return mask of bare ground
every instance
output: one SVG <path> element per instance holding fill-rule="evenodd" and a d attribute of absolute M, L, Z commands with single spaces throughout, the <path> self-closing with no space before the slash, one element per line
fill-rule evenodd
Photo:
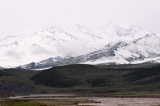
<path fill-rule="evenodd" d="M 102 106 L 156 106 L 160 105 L 160 98 L 93 98 L 90 100 L 98 101 L 102 103 L 87 104 L 78 104 L 81 105 L 87 105 Z"/>
<path fill-rule="evenodd" d="M 44 94 L 46 95 L 42 94 L 38 94 L 40 95 L 34 95 L 22 96 L 10 97 L 14 99 L 20 98 L 19 99 L 23 98 L 38 99 L 83 99 L 92 100 L 98 103 L 87 103 L 89 104 L 85 103 L 86 104 L 79 103 L 78 106 L 80 105 L 81 106 L 85 105 L 85 106 L 87 105 L 92 106 L 90 105 L 97 106 L 160 106 L 160 98 L 155 98 L 145 97 L 147 98 L 139 97 L 135 98 L 123 97 L 125 98 L 121 97 L 117 98 L 113 97 L 77 97 L 73 94 Z M 72 97 L 73 96 L 75 97 Z"/>

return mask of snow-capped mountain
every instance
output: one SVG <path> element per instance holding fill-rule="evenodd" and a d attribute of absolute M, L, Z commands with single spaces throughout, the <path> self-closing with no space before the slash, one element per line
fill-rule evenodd
<path fill-rule="evenodd" d="M 37 63 L 33 63 L 33 62 L 29 64 L 22 66 L 18 67 L 20 68 L 31 69 L 35 69 L 47 67 L 58 66 L 70 64 L 76 64 L 90 62 L 94 62 L 100 59 L 106 57 L 104 58 L 113 57 L 115 56 L 114 51 L 118 49 L 120 47 L 126 46 L 128 44 L 124 42 L 118 42 L 116 43 L 111 43 L 107 45 L 103 48 L 101 49 L 87 54 L 74 57 L 66 58 L 68 59 L 64 58 L 58 61 L 53 61 L 53 58 L 48 58 L 50 59 L 43 60 L 43 64 L 42 62 Z M 51 59 L 51 61 L 47 61 L 49 60 Z"/>
<path fill-rule="evenodd" d="M 122 43 L 125 44 L 119 47 L 114 50 L 114 56 L 110 56 L 108 57 L 104 56 L 103 58 L 97 59 L 94 61 L 88 61 L 85 63 L 95 64 L 104 63 L 108 63 L 110 62 L 118 64 L 131 64 L 147 62 L 147 61 L 151 60 L 156 62 L 156 60 L 158 60 L 160 56 L 160 37 L 156 35 L 152 34 L 147 34 L 147 35 L 143 37 L 133 41 L 127 44 L 126 43 Z M 116 44 L 116 45 L 121 43 L 122 42 Z"/>
<path fill-rule="evenodd" d="M 67 58 L 69 59 L 61 58 L 61 60 L 55 61 L 51 61 L 47 62 L 48 58 L 47 60 L 43 60 L 45 61 L 43 65 L 41 62 L 28 64 L 24 66 L 20 66 L 19 68 L 33 69 L 40 68 L 58 66 L 70 64 L 127 64 L 146 63 L 159 63 L 160 61 L 160 37 L 154 34 L 148 34 L 143 37 L 136 40 L 134 40 L 128 43 L 123 41 L 118 42 L 110 43 L 104 47 L 96 51 L 79 56 L 73 57 Z"/>
<path fill-rule="evenodd" d="M 0 40 L 0 51 L 1 49 L 0 56 L 0 66 L 4 67 L 8 67 L 8 66 L 12 67 L 21 65 L 33 62 L 40 62 L 35 64 L 40 64 L 56 62 L 58 64 L 57 62 L 67 60 L 74 57 L 75 58 L 86 56 L 86 54 L 91 53 L 101 50 L 104 46 L 112 42 L 116 42 L 121 41 L 126 43 L 123 44 L 128 44 L 129 42 L 134 41 L 148 34 L 151 34 L 151 32 L 147 31 L 135 26 L 128 24 L 121 23 L 117 22 L 119 23 L 112 23 L 104 26 L 100 28 L 89 28 L 84 26 L 78 25 L 73 26 L 65 27 L 54 26 L 48 29 L 38 32 L 30 34 L 26 34 L 18 36 L 13 37 L 11 36 Z M 108 50 L 112 49 L 111 48 L 107 48 L 107 46 L 104 48 Z M 45 60 L 46 61 L 41 61 L 41 60 Z M 118 46 L 117 49 L 119 48 Z"/>
<path fill-rule="evenodd" d="M 122 52 L 129 51 L 131 53 L 132 53 L 143 56 L 144 57 L 150 58 L 159 57 L 160 55 L 160 37 L 154 34 L 147 34 L 147 35 L 143 37 L 136 40 L 135 40 L 129 44 L 129 45 L 120 49 L 118 50 L 120 51 L 124 51 Z"/>

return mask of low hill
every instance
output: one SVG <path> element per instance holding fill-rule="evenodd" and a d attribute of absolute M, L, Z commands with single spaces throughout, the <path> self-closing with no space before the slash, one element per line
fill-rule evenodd
<path fill-rule="evenodd" d="M 5 94 L 18 94 L 41 93 L 57 93 L 55 92 L 64 93 L 88 93 L 92 94 L 94 93 L 113 94 L 118 93 L 123 94 L 134 93 L 138 94 L 143 92 L 144 93 L 155 93 L 160 92 L 160 65 L 158 64 L 150 64 L 124 65 L 109 65 L 111 66 L 101 65 L 95 66 L 91 65 L 77 64 L 73 64 L 75 65 L 70 65 L 54 67 L 53 68 L 41 71 L 37 71 L 14 69 L 6 69 L 0 70 L 0 95 Z"/>
<path fill-rule="evenodd" d="M 56 67 L 41 72 L 30 78 L 35 81 L 36 84 L 42 84 L 48 86 L 60 88 L 66 88 L 78 91 L 83 91 L 96 93 L 125 92 L 148 92 L 152 91 L 159 92 L 160 83 L 159 82 L 160 78 L 159 77 L 160 69 L 160 65 L 143 65 L 130 65 L 112 66 L 102 66 L 82 65 L 79 64 L 75 65 L 71 65 Z"/>
<path fill-rule="evenodd" d="M 32 71 L 31 71 L 20 69 L 1 69 L 0 72 L 0 97 L 4 97 L 6 96 L 20 94 L 24 94 L 37 93 L 39 92 L 39 88 L 36 86 L 35 86 L 34 82 L 30 80 L 30 77 L 37 73 L 38 72 Z"/>

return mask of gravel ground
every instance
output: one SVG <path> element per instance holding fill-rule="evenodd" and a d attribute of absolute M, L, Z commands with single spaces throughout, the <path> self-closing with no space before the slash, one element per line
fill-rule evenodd
<path fill-rule="evenodd" d="M 72 96 L 71 97 L 75 95 L 71 94 L 39 94 L 37 95 L 22 96 L 10 97 L 11 98 L 16 99 L 20 99 L 25 97 L 29 97 L 31 99 L 39 99 L 37 98 L 42 99 L 88 99 L 92 100 L 97 101 L 97 103 L 89 104 L 77 104 L 80 105 L 87 105 L 102 106 L 158 106 L 158 105 L 160 106 L 160 98 L 116 98 L 112 97 L 114 98 L 108 97 L 109 98 L 105 97 L 106 98 L 98 97 L 80 97 L 72 98 L 68 98 L 68 96 Z M 62 97 L 63 96 L 65 97 Z M 98 103 L 99 102 L 101 103 Z"/>
<path fill-rule="evenodd" d="M 160 98 L 94 98 L 90 99 L 93 100 L 101 102 L 102 103 L 87 104 L 78 104 L 81 105 L 87 105 L 102 106 L 155 106 L 160 105 Z"/>

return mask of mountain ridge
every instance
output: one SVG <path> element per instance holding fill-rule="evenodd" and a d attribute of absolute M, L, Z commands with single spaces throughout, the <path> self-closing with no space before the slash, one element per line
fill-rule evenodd
<path fill-rule="evenodd" d="M 47 62 L 48 59 L 42 61 L 44 61 L 43 65 L 41 62 L 37 63 L 34 65 L 29 64 L 22 66 L 21 66 L 18 68 L 32 69 L 49 67 L 66 65 L 71 64 L 103 64 L 107 65 L 112 64 L 136 64 L 146 62 L 159 63 L 160 53 L 160 52 L 157 48 L 159 48 L 160 46 L 160 42 L 159 44 L 160 38 L 160 37 L 156 35 L 152 34 L 150 35 L 146 35 L 143 37 L 136 40 L 136 42 L 134 41 L 132 41 L 129 43 L 123 41 L 117 42 L 113 42 L 96 51 L 92 52 L 82 55 L 70 57 L 66 59 L 67 58 L 61 58 L 61 59 L 57 61 L 53 61 Z M 157 38 L 155 39 L 153 44 L 149 44 L 152 43 L 147 41 L 151 39 L 152 42 L 154 40 L 151 38 Z M 156 48 L 155 47 L 155 45 L 159 45 Z M 155 50 L 153 50 L 153 48 L 157 49 Z M 144 42 L 145 40 L 145 44 Z M 53 57 L 52 59 L 54 59 Z"/>
<path fill-rule="evenodd" d="M 69 27 L 60 27 L 54 26 L 48 29 L 38 32 L 14 37 L 10 37 L 0 40 L 0 49 L 2 50 L 0 54 L 1 55 L 0 60 L 0 65 L 3 67 L 9 66 L 11 67 L 15 67 L 21 65 L 22 65 L 33 62 L 38 62 L 52 57 L 53 58 L 59 56 L 64 58 L 65 57 L 69 54 L 74 54 L 74 57 L 84 55 L 98 50 L 103 47 L 112 42 L 124 41 L 128 43 L 129 42 L 137 39 L 146 35 L 147 34 L 151 34 L 151 32 L 142 29 L 129 24 L 117 23 L 112 23 L 100 28 L 95 29 L 86 27 L 85 26 L 77 25 L 71 28 Z"/>

